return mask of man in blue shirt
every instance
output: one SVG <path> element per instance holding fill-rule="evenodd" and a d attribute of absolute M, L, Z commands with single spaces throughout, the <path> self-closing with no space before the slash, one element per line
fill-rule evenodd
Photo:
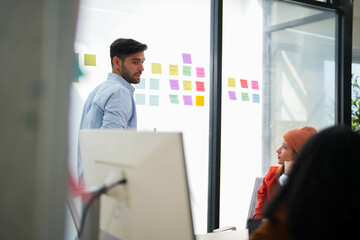
<path fill-rule="evenodd" d="M 133 95 L 135 88 L 130 84 L 138 84 L 140 81 L 140 77 L 144 69 L 143 64 L 145 60 L 144 52 L 148 46 L 132 39 L 119 38 L 112 43 L 110 47 L 110 53 L 112 68 L 112 73 L 109 73 L 107 79 L 94 89 L 89 95 L 85 103 L 80 124 L 80 129 L 107 128 L 137 128 L 137 120 L 136 107 Z M 83 170 L 80 152 L 78 150 L 78 168 L 79 184 L 83 186 Z"/>

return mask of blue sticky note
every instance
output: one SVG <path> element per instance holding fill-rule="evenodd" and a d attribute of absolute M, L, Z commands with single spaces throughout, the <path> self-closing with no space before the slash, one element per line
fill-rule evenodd
<path fill-rule="evenodd" d="M 152 79 L 151 77 L 150 82 L 150 89 L 155 90 L 159 90 L 159 79 Z"/>
<path fill-rule="evenodd" d="M 138 89 L 145 89 L 145 78 L 141 78 L 139 83 L 135 85 L 135 88 Z"/>
<path fill-rule="evenodd" d="M 149 105 L 152 106 L 159 106 L 159 96 L 157 95 L 150 95 L 149 98 Z"/>
<path fill-rule="evenodd" d="M 253 99 L 254 104 L 255 103 L 259 103 L 260 101 L 259 94 L 254 94 L 252 95 Z"/>
<path fill-rule="evenodd" d="M 135 94 L 135 101 L 136 105 L 145 105 L 145 94 Z"/>

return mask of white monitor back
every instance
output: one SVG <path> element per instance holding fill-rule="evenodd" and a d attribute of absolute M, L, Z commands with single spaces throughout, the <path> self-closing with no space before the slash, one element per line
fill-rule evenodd
<path fill-rule="evenodd" d="M 95 130 L 81 130 L 79 134 L 80 145 L 84 170 L 85 183 L 87 187 L 102 185 L 109 175 L 126 178 L 127 184 L 119 186 L 111 192 L 116 198 L 105 195 L 101 197 L 100 206 L 100 230 L 122 240 L 133 240 L 154 239 L 159 240 L 194 239 L 194 235 L 186 170 L 183 146 L 181 133 L 136 132 L 131 130 L 97 129 Z"/>

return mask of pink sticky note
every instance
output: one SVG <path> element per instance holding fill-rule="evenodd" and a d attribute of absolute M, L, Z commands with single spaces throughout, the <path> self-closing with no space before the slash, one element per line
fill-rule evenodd
<path fill-rule="evenodd" d="M 236 96 L 236 92 L 234 91 L 228 91 L 230 100 L 237 100 Z"/>
<path fill-rule="evenodd" d="M 248 88 L 247 80 L 243 79 L 240 79 L 241 87 L 244 88 Z"/>
<path fill-rule="evenodd" d="M 252 87 L 252 89 L 254 89 L 258 90 L 259 89 L 258 82 L 259 81 L 251 81 Z"/>
<path fill-rule="evenodd" d="M 170 86 L 171 90 L 179 90 L 179 85 L 178 80 L 170 80 Z"/>
<path fill-rule="evenodd" d="M 191 58 L 191 54 L 184 53 L 182 54 L 183 62 L 184 63 L 191 64 L 192 62 Z"/>
<path fill-rule="evenodd" d="M 183 97 L 184 103 L 184 105 L 193 105 L 192 100 L 192 96 L 188 95 L 184 95 Z"/>
<path fill-rule="evenodd" d="M 204 78 L 205 77 L 204 68 L 200 67 L 199 69 L 197 66 L 196 71 L 198 79 L 199 78 Z"/>
<path fill-rule="evenodd" d="M 197 91 L 201 91 L 204 92 L 205 91 L 204 82 L 196 81 L 196 87 Z"/>

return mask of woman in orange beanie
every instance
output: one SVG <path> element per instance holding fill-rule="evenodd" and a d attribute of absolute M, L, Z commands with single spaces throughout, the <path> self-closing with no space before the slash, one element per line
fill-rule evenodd
<path fill-rule="evenodd" d="M 298 156 L 291 171 L 288 182 L 268 205 L 264 214 L 264 219 L 259 227 L 250 235 L 249 240 L 307 240 L 352 239 L 356 239 L 359 233 L 359 223 L 360 207 L 356 193 L 360 185 L 359 171 L 360 167 L 360 134 L 355 132 L 348 126 L 334 126 L 323 130 L 307 141 Z"/>
<path fill-rule="evenodd" d="M 283 185 L 287 182 L 287 175 L 290 169 L 292 163 L 296 156 L 299 152 L 304 143 L 312 136 L 318 132 L 314 127 L 309 126 L 305 126 L 305 127 L 293 129 L 287 132 L 283 136 L 283 142 L 281 146 L 276 150 L 278 159 L 278 164 L 281 166 L 272 166 L 263 180 L 263 184 L 257 192 L 258 200 L 255 210 L 254 219 L 259 219 L 263 218 L 263 211 L 266 204 L 274 197 L 281 187 Z"/>

